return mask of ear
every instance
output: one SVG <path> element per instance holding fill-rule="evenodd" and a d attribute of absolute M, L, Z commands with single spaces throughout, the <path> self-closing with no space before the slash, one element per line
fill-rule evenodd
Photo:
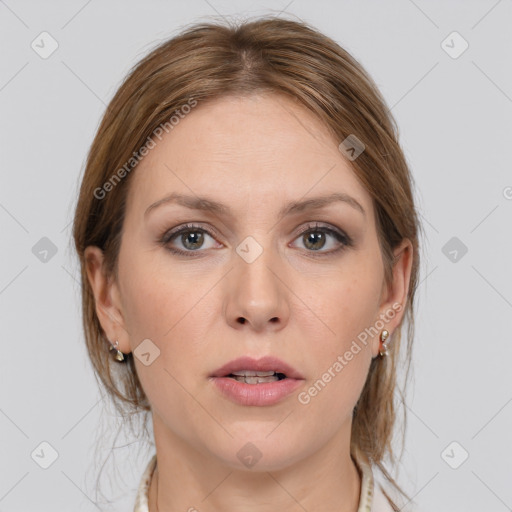
<path fill-rule="evenodd" d="M 392 282 L 383 284 L 378 318 L 385 324 L 382 329 L 389 331 L 388 343 L 392 345 L 393 339 L 393 332 L 400 324 L 403 318 L 408 295 L 413 258 L 413 246 L 409 239 L 404 239 L 401 243 L 394 251 L 395 262 L 392 271 Z M 375 358 L 379 353 L 381 341 L 379 332 L 379 336 L 374 336 L 372 348 L 372 353 Z"/>
<path fill-rule="evenodd" d="M 131 352 L 128 334 L 123 316 L 119 290 L 117 284 L 111 277 L 106 275 L 104 255 L 101 249 L 95 246 L 88 246 L 84 252 L 84 256 L 88 280 L 94 296 L 95 302 L 95 308 L 99 321 L 108 340 L 113 344 L 119 340 L 118 349 L 125 353 Z"/>

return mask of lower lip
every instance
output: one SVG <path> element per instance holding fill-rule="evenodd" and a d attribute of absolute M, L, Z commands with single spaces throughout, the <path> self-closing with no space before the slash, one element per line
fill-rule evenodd
<path fill-rule="evenodd" d="M 227 377 L 214 377 L 213 380 L 217 388 L 228 398 L 234 402 L 246 406 L 266 406 L 276 404 L 299 388 L 304 381 L 295 379 L 287 378 L 278 381 L 256 384 L 249 384 Z"/>

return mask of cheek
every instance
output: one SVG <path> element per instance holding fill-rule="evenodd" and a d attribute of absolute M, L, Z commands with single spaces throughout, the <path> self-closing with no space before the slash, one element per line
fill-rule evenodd
<path fill-rule="evenodd" d="M 310 421 L 314 422 L 316 417 L 321 417 L 325 429 L 334 433 L 339 426 L 350 417 L 364 387 L 372 357 L 371 346 L 367 339 L 359 335 L 372 323 L 375 308 L 371 304 L 370 295 L 362 294 L 358 297 L 337 294 L 337 301 L 330 306 L 326 303 L 323 317 L 335 334 L 330 333 L 312 347 L 305 347 L 314 363 L 314 370 L 303 394 L 299 398 L 299 402 L 304 405 Z M 362 292 L 359 286 L 358 292 Z"/>
<path fill-rule="evenodd" d="M 334 408 L 329 414 L 335 424 L 343 416 L 349 413 L 357 401 L 364 385 L 372 358 L 369 329 L 374 323 L 378 314 L 380 283 L 379 267 L 375 263 L 373 272 L 370 265 L 357 269 L 357 263 L 351 266 L 347 264 L 342 271 L 322 279 L 315 280 L 317 286 L 313 290 L 309 287 L 307 302 L 315 305 L 315 312 L 303 317 L 301 330 L 310 334 L 305 339 L 314 339 L 316 331 L 316 343 L 304 347 L 314 361 L 314 377 L 310 382 L 311 387 L 306 390 L 308 396 L 303 401 L 311 400 L 313 408 L 319 413 Z M 323 334 L 319 337 L 319 328 Z"/>
<path fill-rule="evenodd" d="M 156 347 L 155 352 L 159 355 L 150 366 L 145 366 L 136 359 L 137 371 L 145 388 L 151 394 L 151 388 L 162 391 L 162 382 L 172 396 L 179 396 L 177 382 L 171 376 L 191 390 L 196 383 L 193 376 L 198 374 L 190 373 L 187 368 L 200 367 L 204 357 L 204 344 L 208 337 L 208 316 L 214 315 L 212 301 L 216 295 L 208 292 L 214 284 L 215 280 L 198 277 L 197 272 L 173 272 L 169 262 L 164 256 L 141 252 L 125 258 L 125 267 L 123 292 L 124 296 L 123 301 L 124 316 L 132 350 L 136 351 L 142 340 L 149 339 Z"/>
<path fill-rule="evenodd" d="M 304 302 L 311 305 L 310 311 L 304 311 L 307 315 L 302 316 L 303 327 L 312 335 L 316 330 L 317 336 L 321 333 L 326 342 L 324 346 L 337 353 L 350 346 L 352 341 L 374 323 L 378 316 L 379 306 L 381 275 L 370 266 L 351 265 L 346 264 L 342 271 L 320 276 L 302 283 L 302 287 L 296 289 L 296 294 L 300 297 L 304 297 Z M 376 264 L 373 268 L 379 268 Z"/>
<path fill-rule="evenodd" d="M 308 386 L 298 395 L 299 413 L 305 424 L 306 430 L 317 429 L 319 421 L 321 423 L 322 435 L 326 437 L 334 436 L 343 425 L 348 425 L 351 419 L 355 405 L 359 399 L 367 377 L 371 358 L 368 348 L 363 348 L 348 361 L 344 357 L 344 351 L 340 350 L 333 354 L 317 373 L 317 377 L 308 382 Z"/>
<path fill-rule="evenodd" d="M 148 338 L 158 340 L 173 326 L 175 316 L 180 313 L 179 306 L 183 302 L 178 300 L 172 295 L 177 292 L 160 280 L 141 278 L 133 273 L 128 279 L 125 285 L 124 315 L 132 346 L 136 346 L 143 339 Z M 169 308 L 172 303 L 173 308 Z"/>
<path fill-rule="evenodd" d="M 164 341 L 171 334 L 174 327 L 186 314 L 191 307 L 191 292 L 194 288 L 194 280 L 181 273 L 172 273 L 169 261 L 161 249 L 156 252 L 150 251 L 126 251 L 120 258 L 119 274 L 122 284 L 124 317 L 132 343 L 136 345 L 144 338 L 153 338 Z"/>
<path fill-rule="evenodd" d="M 157 265 L 138 262 L 133 257 L 131 271 L 125 275 L 124 288 L 124 314 L 132 350 L 138 353 L 137 348 L 143 340 L 149 339 L 155 345 L 147 345 L 151 360 L 150 364 L 143 363 L 141 358 L 135 357 L 136 372 L 154 411 L 185 438 L 187 434 L 185 424 L 176 418 L 189 418 L 190 422 L 204 422 L 204 414 L 191 397 L 197 394 L 197 375 L 187 370 L 202 360 L 205 348 L 193 340 L 204 340 L 206 336 L 198 334 L 198 315 L 201 310 L 200 297 L 207 291 L 198 286 L 192 294 L 194 288 L 193 281 L 182 275 L 174 275 Z"/>

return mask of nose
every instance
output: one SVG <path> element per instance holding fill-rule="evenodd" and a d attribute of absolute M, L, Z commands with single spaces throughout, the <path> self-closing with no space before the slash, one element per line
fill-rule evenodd
<path fill-rule="evenodd" d="M 226 315 L 229 325 L 236 329 L 249 329 L 259 333 L 266 330 L 276 331 L 280 330 L 287 324 L 289 316 L 289 292 L 283 278 L 283 271 L 277 256 L 272 254 L 271 249 L 265 249 L 256 260 L 249 263 L 235 253 L 234 267 L 227 277 L 227 290 Z"/>

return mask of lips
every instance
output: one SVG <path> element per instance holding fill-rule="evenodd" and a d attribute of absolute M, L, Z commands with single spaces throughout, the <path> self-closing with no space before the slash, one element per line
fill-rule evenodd
<path fill-rule="evenodd" d="M 247 356 L 244 356 L 231 361 L 221 367 L 214 372 L 210 377 L 229 377 L 236 372 L 239 373 L 245 370 L 252 372 L 268 372 L 273 371 L 281 378 L 287 378 L 299 380 L 303 380 L 304 378 L 298 371 L 288 364 L 281 360 L 271 356 L 267 356 L 257 360 Z"/>
<path fill-rule="evenodd" d="M 246 406 L 272 406 L 288 398 L 295 392 L 304 385 L 304 377 L 296 370 L 288 364 L 274 357 L 268 356 L 257 360 L 249 357 L 241 357 L 226 364 L 214 372 L 210 377 L 213 386 L 222 396 L 239 405 Z"/>

